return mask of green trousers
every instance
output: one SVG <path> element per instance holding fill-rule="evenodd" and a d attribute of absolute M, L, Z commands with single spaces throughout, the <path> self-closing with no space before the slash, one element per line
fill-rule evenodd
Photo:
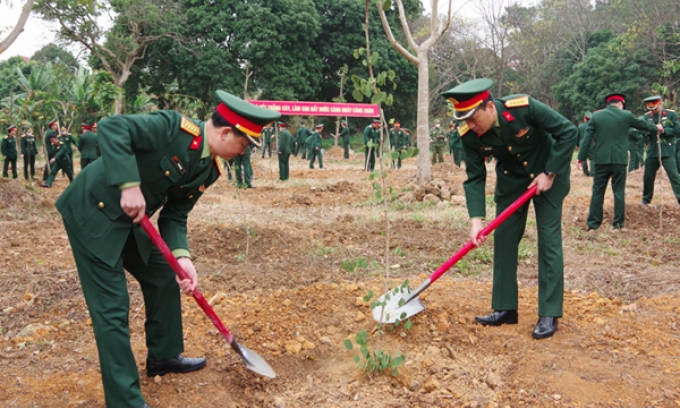
<path fill-rule="evenodd" d="M 45 184 L 49 185 L 51 186 L 59 171 L 60 170 L 64 171 L 68 177 L 69 181 L 73 181 L 73 168 L 70 162 L 68 157 L 63 157 L 59 160 L 55 161 L 55 163 L 51 164 L 50 173 L 45 179 Z"/>
<path fill-rule="evenodd" d="M 460 167 L 461 163 L 464 159 L 464 155 L 463 157 L 464 152 L 462 146 L 455 146 L 450 150 L 452 150 L 452 154 L 454 163 L 457 167 Z"/>
<path fill-rule="evenodd" d="M 80 162 L 81 166 L 81 171 L 95 160 L 97 159 L 85 159 L 81 158 Z"/>
<path fill-rule="evenodd" d="M 543 196 L 539 195 L 532 198 L 535 207 L 538 236 L 538 316 L 546 316 L 561 317 L 563 310 L 563 290 L 564 286 L 561 220 L 562 216 L 562 201 L 558 206 L 554 206 Z M 527 204 L 509 217 L 494 231 L 494 257 L 493 280 L 492 309 L 497 310 L 518 310 L 518 292 L 517 275 L 519 243 L 523 236 L 525 231 L 529 205 Z M 496 203 L 496 210 L 497 216 L 506 209 L 506 205 Z"/>
<path fill-rule="evenodd" d="M 175 273 L 157 249 L 153 247 L 148 262 L 144 263 L 138 251 L 134 233 L 130 233 L 118 262 L 112 267 L 104 263 L 89 252 L 86 245 L 65 225 L 74 256 L 83 291 L 91 319 L 99 356 L 104 391 L 107 408 L 137 408 L 144 403 L 140 387 L 139 373 L 130 343 L 129 320 L 129 300 L 125 268 L 140 284 L 144 299 L 146 316 L 145 324 L 146 342 L 149 359 L 160 360 L 173 357 L 183 352 L 180 291 L 175 279 Z"/>
<path fill-rule="evenodd" d="M 628 172 L 630 172 L 639 168 L 641 164 L 640 165 L 641 160 L 639 156 L 639 152 L 637 142 L 629 142 L 629 146 L 628 149 L 629 153 L 629 157 Z"/>
<path fill-rule="evenodd" d="M 598 164 L 594 166 L 592 193 L 587 223 L 588 227 L 592 229 L 597 229 L 601 225 L 603 218 L 603 206 L 605 193 L 608 182 L 611 178 L 612 191 L 614 195 L 614 212 L 613 225 L 614 229 L 624 228 L 625 212 L 625 198 L 626 168 L 626 164 Z"/>
<path fill-rule="evenodd" d="M 343 158 L 345 159 L 349 159 L 349 148 L 350 144 L 349 141 L 343 141 Z"/>
<path fill-rule="evenodd" d="M 280 180 L 288 180 L 289 178 L 289 164 L 290 154 L 280 154 L 278 155 L 279 165 L 279 170 Z"/>
<path fill-rule="evenodd" d="M 311 148 L 310 146 L 308 154 L 309 164 L 309 168 L 312 169 L 314 168 L 315 159 L 317 159 L 318 157 L 319 168 L 323 169 L 323 164 L 322 155 L 321 151 L 316 149 L 317 148 Z"/>
<path fill-rule="evenodd" d="M 645 203 L 650 203 L 653 197 L 656 173 L 660 166 L 658 157 L 654 157 L 645 159 L 645 167 L 643 179 L 643 190 L 642 201 Z M 670 182 L 673 193 L 676 199 L 680 202 L 680 175 L 678 174 L 676 160 L 674 156 L 662 157 L 662 165 L 665 170 Z"/>
<path fill-rule="evenodd" d="M 442 144 L 441 146 L 437 145 L 433 145 L 433 152 L 432 157 L 431 164 L 435 164 L 438 160 L 439 163 L 443 163 L 444 161 L 443 157 L 444 153 L 444 147 Z"/>

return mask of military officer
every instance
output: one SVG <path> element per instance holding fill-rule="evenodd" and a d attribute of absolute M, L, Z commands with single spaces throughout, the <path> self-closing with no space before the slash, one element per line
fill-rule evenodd
<path fill-rule="evenodd" d="M 287 130 L 287 125 L 283 122 L 279 122 L 278 125 L 279 132 L 278 147 L 279 173 L 281 182 L 289 179 L 289 160 L 291 153 L 291 142 L 293 138 L 292 134 Z"/>
<path fill-rule="evenodd" d="M 27 129 L 22 137 L 20 142 L 21 146 L 21 156 L 24 162 L 24 173 L 26 182 L 35 178 L 35 159 L 38 153 L 36 145 L 36 141 L 35 137 L 31 128 L 27 128 Z M 30 170 L 30 179 L 29 176 L 29 168 Z"/>
<path fill-rule="evenodd" d="M 533 197 L 538 235 L 538 321 L 532 334 L 537 339 L 549 337 L 555 333 L 563 310 L 563 263 L 561 226 L 563 201 L 570 188 L 570 161 L 578 136 L 578 129 L 561 115 L 528 95 L 513 95 L 494 100 L 489 90 L 493 84 L 493 80 L 481 78 L 463 83 L 442 94 L 454 104 L 454 120 L 464 120 L 459 129 L 465 151 L 467 179 L 464 184 L 469 215 L 471 219 L 470 240 L 478 247 L 484 240 L 477 237 L 483 228 L 486 206 L 485 195 L 486 175 L 485 158 L 493 155 L 496 159 L 496 187 L 495 191 L 496 213 L 500 214 L 530 187 L 537 186 L 537 194 Z M 478 323 L 493 326 L 518 323 L 518 290 L 517 281 L 518 245 L 525 231 L 528 209 L 527 203 L 497 228 L 494 237 L 494 275 L 492 302 L 493 314 L 475 317 Z"/>
<path fill-rule="evenodd" d="M 74 174 L 74 170 L 73 168 L 74 164 L 73 159 L 74 151 L 73 147 L 76 146 L 77 148 L 77 142 L 75 138 L 69 133 L 65 127 L 61 127 L 61 130 L 59 138 L 60 143 L 66 148 L 70 161 L 71 170 L 71 174 Z M 62 168 L 62 176 L 67 172 Z"/>
<path fill-rule="evenodd" d="M 583 122 L 578 125 L 579 135 L 577 146 L 581 149 L 583 148 L 583 140 L 585 139 L 587 126 L 592 117 L 593 113 L 590 111 L 586 111 L 583 118 Z M 585 176 L 592 176 L 591 169 L 594 169 L 594 164 L 595 164 L 593 159 L 594 151 L 591 146 L 590 152 L 590 156 L 583 163 L 582 170 Z"/>
<path fill-rule="evenodd" d="M 375 166 L 375 162 L 376 152 L 379 148 L 380 142 L 380 119 L 373 119 L 372 124 L 365 127 L 364 131 L 363 136 L 365 159 L 365 166 L 364 168 L 368 171 L 373 171 Z M 369 141 L 372 141 L 375 145 L 369 147 Z"/>
<path fill-rule="evenodd" d="M 405 146 L 403 145 L 404 139 L 404 133 L 400 126 L 400 122 L 396 121 L 395 120 L 393 128 L 390 131 L 389 135 L 390 139 L 390 144 L 392 149 L 399 154 L 396 159 L 391 158 L 391 168 L 401 168 L 401 153 Z"/>
<path fill-rule="evenodd" d="M 340 124 L 342 129 L 340 135 L 341 141 L 342 139 L 343 153 L 343 159 L 349 159 L 350 136 L 350 131 L 348 127 L 346 120 L 342 120 Z"/>
<path fill-rule="evenodd" d="M 430 131 L 430 138 L 432 145 L 432 150 L 433 154 L 431 163 L 434 165 L 437 161 L 437 158 L 439 163 L 443 163 L 444 150 L 446 143 L 446 138 L 444 130 L 441 128 L 441 124 L 439 119 L 435 119 L 434 123 L 434 127 Z"/>
<path fill-rule="evenodd" d="M 269 125 L 264 128 L 263 127 L 262 136 L 263 140 L 262 153 L 262 157 L 263 159 L 265 155 L 265 151 L 268 150 L 268 157 L 272 158 L 271 157 L 271 150 L 272 138 L 274 131 L 273 127 Z"/>
<path fill-rule="evenodd" d="M 675 197 L 680 204 L 680 177 L 676 163 L 674 139 L 680 136 L 680 125 L 677 114 L 673 110 L 664 109 L 661 96 L 653 96 L 643 100 L 648 111 L 644 116 L 646 120 L 655 124 L 658 130 L 657 134 L 649 133 L 645 134 L 645 142 L 647 146 L 643 184 L 642 204 L 646 205 L 652 202 L 656 173 L 660 166 L 660 161 L 668 176 Z"/>
<path fill-rule="evenodd" d="M 69 152 L 65 145 L 60 142 L 59 137 L 56 133 L 51 134 L 50 143 L 46 146 L 48 157 L 48 164 L 50 171 L 48 176 L 40 186 L 50 189 L 59 170 L 64 171 L 69 179 L 70 183 L 73 180 L 72 165 L 70 161 Z"/>
<path fill-rule="evenodd" d="M 249 147 L 242 153 L 238 155 L 233 158 L 233 164 L 235 171 L 236 177 L 237 187 L 242 188 L 255 188 L 252 184 L 253 172 L 251 158 L 252 149 Z"/>
<path fill-rule="evenodd" d="M 51 173 L 49 161 L 53 156 L 50 156 L 50 152 L 56 152 L 57 150 L 51 148 L 51 140 L 56 136 L 58 140 L 58 131 L 59 125 L 57 119 L 52 119 L 48 124 L 48 129 L 45 133 L 43 144 L 43 148 L 45 151 L 46 163 L 44 168 L 42 180 L 45 181 Z"/>
<path fill-rule="evenodd" d="M 460 168 L 461 164 L 464 160 L 464 157 L 462 145 L 462 141 L 456 123 L 451 123 L 447 136 L 449 140 L 450 151 L 455 165 Z"/>
<path fill-rule="evenodd" d="M 1 143 L 1 151 L 3 158 L 3 177 L 8 179 L 9 165 L 12 169 L 12 175 L 15 180 L 18 176 L 17 169 L 17 161 L 18 157 L 16 136 L 17 128 L 15 125 L 10 125 L 7 129 L 7 136 L 4 137 Z"/>
<path fill-rule="evenodd" d="M 74 256 L 92 323 L 98 350 L 107 408 L 148 408 L 141 393 L 138 369 L 131 348 L 128 322 L 129 304 L 125 269 L 138 281 L 144 295 L 146 318 L 145 326 L 147 351 L 146 374 L 151 377 L 173 372 L 184 373 L 200 369 L 206 365 L 206 359 L 184 357 L 183 333 L 181 319 L 180 291 L 189 294 L 197 285 L 197 274 L 191 260 L 187 237 L 187 220 L 189 213 L 206 188 L 220 176 L 219 158 L 229 159 L 249 148 L 251 144 L 259 146 L 262 126 L 279 118 L 278 112 L 257 107 L 225 92 L 216 91 L 220 102 L 207 122 L 190 120 L 175 111 L 159 111 L 144 115 L 115 115 L 102 120 L 100 143 L 102 158 L 87 166 L 57 200 L 56 205 L 62 216 Z M 174 272 L 137 223 L 146 215 L 151 215 L 160 210 L 158 225 L 162 236 L 189 278 L 178 282 Z"/>
<path fill-rule="evenodd" d="M 316 124 L 315 130 L 312 134 L 311 139 L 309 139 L 309 143 L 306 143 L 308 151 L 309 164 L 309 168 L 312 169 L 314 168 L 314 163 L 316 158 L 318 158 L 319 166 L 320 169 L 324 169 L 322 156 L 323 156 L 322 148 L 321 135 L 323 128 L 323 124 Z"/>
<path fill-rule="evenodd" d="M 78 140 L 78 149 L 81 155 L 80 162 L 81 166 L 81 170 L 91 163 L 99 157 L 99 150 L 98 146 L 97 135 L 92 130 L 94 125 L 82 124 L 81 127 L 83 132 Z"/>
<path fill-rule="evenodd" d="M 602 222 L 605 190 L 610 179 L 614 196 L 614 206 L 613 229 L 619 229 L 624 228 L 625 211 L 625 199 L 626 167 L 628 160 L 628 146 L 626 142 L 629 128 L 633 127 L 640 130 L 656 133 L 656 126 L 644 120 L 635 117 L 631 112 L 623 110 L 625 106 L 625 95 L 620 93 L 612 93 L 605 97 L 606 108 L 595 112 L 588 123 L 585 137 L 578 155 L 577 169 L 581 169 L 584 161 L 589 157 L 590 149 L 594 149 L 594 166 L 591 170 L 594 178 L 589 212 L 587 220 L 587 230 L 597 230 Z"/>
<path fill-rule="evenodd" d="M 296 133 L 296 137 L 298 146 L 295 152 L 296 158 L 298 151 L 301 151 L 301 159 L 306 160 L 307 156 L 307 150 L 305 145 L 307 138 L 311 136 L 312 132 L 306 127 L 305 122 L 302 122 Z"/>
<path fill-rule="evenodd" d="M 636 129 L 631 127 L 628 131 L 628 151 L 629 155 L 628 168 L 628 172 L 631 172 L 640 168 L 641 157 L 639 155 L 639 148 L 638 146 L 640 141 L 643 137 L 642 133 Z M 644 114 L 637 119 L 644 120 Z"/>

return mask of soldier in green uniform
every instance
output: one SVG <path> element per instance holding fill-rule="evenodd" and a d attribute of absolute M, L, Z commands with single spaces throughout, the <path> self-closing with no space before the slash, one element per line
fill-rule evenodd
<path fill-rule="evenodd" d="M 661 96 L 652 96 L 644 100 L 648 112 L 644 115 L 646 120 L 656 125 L 658 133 L 654 134 L 646 133 L 645 140 L 647 147 L 643 180 L 643 186 L 642 205 L 646 205 L 652 202 L 656 173 L 660 166 L 659 156 L 661 156 L 661 163 L 667 174 L 675 197 L 680 204 L 680 177 L 676 163 L 675 138 L 680 137 L 680 125 L 677 114 L 673 110 L 664 109 Z"/>
<path fill-rule="evenodd" d="M 570 161 L 578 136 L 578 129 L 565 118 L 540 102 L 527 95 L 513 95 L 494 100 L 489 91 L 494 82 L 489 79 L 476 79 L 457 86 L 443 93 L 454 105 L 454 120 L 464 120 L 459 129 L 465 151 L 467 179 L 464 186 L 471 225 L 469 237 L 477 247 L 485 240 L 477 237 L 483 228 L 486 206 L 485 194 L 486 176 L 485 158 L 493 155 L 496 159 L 496 180 L 495 198 L 497 216 L 529 188 L 537 185 L 537 194 L 532 198 L 536 214 L 536 225 L 538 233 L 538 321 L 532 334 L 534 338 L 551 337 L 557 329 L 557 321 L 563 311 L 563 266 L 561 222 L 563 201 L 570 189 Z M 494 264 L 492 306 L 494 312 L 489 315 L 475 317 L 478 323 L 494 326 L 518 323 L 518 288 L 517 281 L 518 247 L 525 231 L 528 209 L 528 202 L 497 228 L 494 234 Z"/>
<path fill-rule="evenodd" d="M 636 129 L 631 127 L 628 131 L 628 151 L 629 155 L 628 168 L 628 172 L 631 172 L 640 168 L 640 163 L 641 159 L 639 156 L 639 149 L 638 147 L 640 139 L 643 137 L 641 132 Z M 644 121 L 644 115 L 637 118 Z"/>
<path fill-rule="evenodd" d="M 640 130 L 656 134 L 656 127 L 649 122 L 635 117 L 631 112 L 623 110 L 625 106 L 625 95 L 618 93 L 613 93 L 605 96 L 606 108 L 594 113 L 588 123 L 585 137 L 578 155 L 577 169 L 581 170 L 583 162 L 589 157 L 590 149 L 594 149 L 594 157 L 595 165 L 592 169 L 593 179 L 592 193 L 589 212 L 587 220 L 587 230 L 595 230 L 599 228 L 602 222 L 605 190 L 610 179 L 614 196 L 614 206 L 613 229 L 619 229 L 624 228 L 625 213 L 625 190 L 628 156 L 628 146 L 626 142 L 629 128 L 633 127 Z"/>
<path fill-rule="evenodd" d="M 399 153 L 396 159 L 391 158 L 391 168 L 401 168 L 401 153 L 405 146 L 403 145 L 404 141 L 404 133 L 400 126 L 400 122 L 396 121 L 395 120 L 393 128 L 389 131 L 390 142 L 391 148 L 395 151 Z"/>
<path fill-rule="evenodd" d="M 307 139 L 312 135 L 312 132 L 305 126 L 305 122 L 302 122 L 296 133 L 296 137 L 298 146 L 295 155 L 297 158 L 297 152 L 301 150 L 301 159 L 306 160 L 307 156 L 307 148 L 305 144 Z"/>
<path fill-rule="evenodd" d="M 316 158 L 318 158 L 319 166 L 320 169 L 323 169 L 323 161 L 322 157 L 323 155 L 321 137 L 321 133 L 323 129 L 323 124 L 319 124 L 315 126 L 315 130 L 310 137 L 309 141 L 306 145 L 308 150 L 309 166 L 310 170 L 314 168 L 314 163 Z"/>
<path fill-rule="evenodd" d="M 233 158 L 233 166 L 235 170 L 236 180 L 238 188 L 256 188 L 252 185 L 253 171 L 251 161 L 251 157 L 252 149 L 249 147 L 242 153 Z"/>
<path fill-rule="evenodd" d="M 35 178 L 35 159 L 38 153 L 36 145 L 36 140 L 32 129 L 28 128 L 25 133 L 22 137 L 20 142 L 21 152 L 21 156 L 24 162 L 24 174 L 26 182 Z"/>
<path fill-rule="evenodd" d="M 9 165 L 11 165 L 13 178 L 15 179 L 18 177 L 17 168 L 17 161 L 18 157 L 16 133 L 17 129 L 15 125 L 10 125 L 7 129 L 7 136 L 4 137 L 1 143 L 1 151 L 3 158 L 3 177 L 8 178 Z"/>
<path fill-rule="evenodd" d="M 432 148 L 433 154 L 431 163 L 434 165 L 437 161 L 437 157 L 439 163 L 444 163 L 443 157 L 446 144 L 446 136 L 444 131 L 441 127 L 440 119 L 435 119 L 434 123 L 434 127 L 430 131 L 430 139 L 432 144 Z"/>
<path fill-rule="evenodd" d="M 591 111 L 586 111 L 583 118 L 583 122 L 578 125 L 579 135 L 577 145 L 581 150 L 583 147 L 583 142 L 586 135 L 586 131 L 588 123 L 591 119 L 593 114 Z M 583 162 L 583 172 L 585 176 L 592 176 L 591 168 L 593 170 L 595 164 L 593 160 L 594 151 L 591 146 L 589 150 L 591 155 Z"/>
<path fill-rule="evenodd" d="M 100 122 L 101 136 L 99 140 L 102 158 L 87 166 L 57 200 L 56 205 L 62 216 L 74 256 L 96 338 L 107 408 L 148 408 L 141 393 L 138 369 L 131 349 L 128 320 L 129 303 L 125 269 L 139 282 L 144 296 L 146 317 L 145 327 L 147 351 L 146 374 L 151 377 L 172 372 L 186 373 L 206 366 L 206 359 L 184 357 L 180 291 L 188 295 L 197 285 L 197 274 L 191 260 L 187 238 L 187 217 L 202 194 L 221 175 L 219 158 L 229 159 L 249 148 L 251 144 L 258 145 L 263 125 L 279 118 L 278 112 L 257 107 L 223 91 L 216 91 L 220 102 L 208 122 L 190 120 L 173 111 L 159 111 L 146 115 L 120 115 L 108 117 Z M 159 210 L 158 224 L 160 233 L 189 278 L 178 282 L 172 269 L 138 224 L 146 213 L 150 216 Z"/>
<path fill-rule="evenodd" d="M 64 166 L 70 166 L 71 179 L 70 177 L 69 180 L 72 181 L 73 173 L 74 175 L 73 158 L 74 152 L 73 147 L 76 146 L 77 148 L 77 142 L 73 136 L 69 134 L 66 128 L 62 126 L 60 135 L 59 140 L 62 145 L 66 150 L 69 158 L 69 164 L 64 163 Z M 62 167 L 62 177 L 68 174 L 66 167 Z"/>
<path fill-rule="evenodd" d="M 342 141 L 343 151 L 343 159 L 349 159 L 350 136 L 350 131 L 348 127 L 347 122 L 344 120 L 341 121 L 341 125 L 342 131 L 341 129 L 340 137 Z"/>
<path fill-rule="evenodd" d="M 278 125 L 279 132 L 278 147 L 278 152 L 279 168 L 280 180 L 284 181 L 289 179 L 289 161 L 291 153 L 291 142 L 293 138 L 292 134 L 287 130 L 287 126 L 284 122 L 279 122 Z"/>
<path fill-rule="evenodd" d="M 48 145 L 46 146 L 48 157 L 47 161 L 49 166 L 50 172 L 46 180 L 40 186 L 50 189 L 57 175 L 59 170 L 65 171 L 71 183 L 73 179 L 72 166 L 68 152 L 69 153 L 65 145 L 60 142 L 59 137 L 56 133 L 53 133 Z"/>
<path fill-rule="evenodd" d="M 376 152 L 379 148 L 380 142 L 380 119 L 374 119 L 371 125 L 366 126 L 363 133 L 364 150 L 365 156 L 364 168 L 368 171 L 373 171 L 375 166 L 375 162 Z M 376 146 L 369 147 L 369 141 L 373 141 Z"/>
<path fill-rule="evenodd" d="M 80 161 L 81 171 L 99 157 L 99 152 L 97 136 L 92 130 L 93 126 L 92 125 L 82 124 L 81 127 L 83 132 L 78 140 L 78 149 L 81 155 Z"/>
<path fill-rule="evenodd" d="M 56 119 L 52 119 L 48 125 L 47 124 L 48 128 L 43 139 L 43 148 L 45 155 L 45 167 L 43 170 L 43 174 L 42 178 L 44 182 L 50 174 L 50 159 L 55 156 L 50 156 L 50 152 L 55 150 L 50 148 L 52 138 L 56 137 L 58 142 L 59 135 L 57 131 L 59 128 L 59 123 Z"/>
<path fill-rule="evenodd" d="M 460 168 L 461 164 L 464 160 L 464 155 L 463 151 L 462 140 L 458 131 L 458 127 L 454 122 L 450 126 L 447 136 L 449 140 L 450 151 L 455 165 Z"/>
<path fill-rule="evenodd" d="M 271 157 L 271 150 L 272 138 L 274 131 L 273 127 L 268 125 L 263 129 L 262 134 L 263 141 L 262 152 L 262 157 L 263 159 L 265 155 L 265 151 L 268 151 L 268 157 L 272 158 Z"/>

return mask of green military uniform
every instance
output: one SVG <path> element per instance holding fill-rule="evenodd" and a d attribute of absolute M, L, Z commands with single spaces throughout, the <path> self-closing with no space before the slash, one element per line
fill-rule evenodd
<path fill-rule="evenodd" d="M 592 117 L 593 113 L 587 110 L 584 115 L 584 122 L 578 125 L 579 137 L 577 145 L 581 150 L 583 147 L 583 142 L 586 135 L 586 131 L 588 123 Z M 594 151 L 591 146 L 589 158 L 588 156 L 583 162 L 582 170 L 585 176 L 592 176 L 591 168 L 593 170 L 595 164 L 593 159 Z"/>
<path fill-rule="evenodd" d="M 81 157 L 80 162 L 81 166 L 81 170 L 86 167 L 99 157 L 99 149 L 98 144 L 97 135 L 91 131 L 91 126 L 84 125 L 82 129 L 87 130 L 79 137 L 78 144 L 78 149 L 80 152 Z"/>
<path fill-rule="evenodd" d="M 319 163 L 319 168 L 323 169 L 322 149 L 322 145 L 320 132 L 322 131 L 323 127 L 319 125 L 312 134 L 306 143 L 306 146 L 308 151 L 309 167 L 310 169 L 314 168 L 314 163 L 317 158 Z"/>
<path fill-rule="evenodd" d="M 54 159 L 54 163 L 50 163 L 50 172 L 41 187 L 51 187 L 56 177 L 59 170 L 62 170 L 72 182 L 73 178 L 73 168 L 71 163 L 68 149 L 60 142 L 56 136 L 51 139 L 55 141 L 55 143 L 50 143 L 46 146 L 48 155 L 48 160 Z"/>
<path fill-rule="evenodd" d="M 243 188 L 254 188 L 252 185 L 252 181 L 253 171 L 251 161 L 251 155 L 252 149 L 249 147 L 245 149 L 244 153 L 236 156 L 233 160 L 233 164 L 235 171 L 236 176 L 237 186 Z"/>
<path fill-rule="evenodd" d="M 139 384 L 139 373 L 131 347 L 128 321 L 129 303 L 125 269 L 139 282 L 144 296 L 146 317 L 145 326 L 148 359 L 160 362 L 184 352 L 180 292 L 172 269 L 142 229 L 121 208 L 121 188 L 138 184 L 146 202 L 146 213 L 150 216 L 159 211 L 158 226 L 164 241 L 177 257 L 188 256 L 187 216 L 206 189 L 220 177 L 220 164 L 211 155 L 204 122 L 190 120 L 173 111 L 158 111 L 147 115 L 116 115 L 102 120 L 99 127 L 102 158 L 87 166 L 57 200 L 56 205 L 62 216 L 72 249 L 91 318 L 98 349 L 107 408 L 138 408 L 144 403 Z M 222 104 L 242 102 L 230 111 L 238 118 L 251 105 L 226 93 L 218 91 Z M 252 107 L 259 120 L 273 121 L 280 116 L 278 112 Z M 248 122 L 259 124 L 257 118 L 247 117 Z M 273 112 L 265 116 L 262 112 Z"/>
<path fill-rule="evenodd" d="M 70 171 L 71 177 L 68 178 L 71 182 L 74 173 L 73 162 L 73 154 L 74 156 L 73 146 L 78 146 L 77 142 L 74 137 L 70 134 L 66 133 L 66 129 L 62 128 L 62 132 L 59 136 L 59 141 L 66 150 L 69 160 L 68 164 L 64 163 L 62 168 L 62 172 L 67 175 L 70 173 L 67 170 L 66 166 L 70 166 Z"/>
<path fill-rule="evenodd" d="M 268 150 L 268 156 L 271 157 L 271 152 L 272 136 L 275 130 L 271 127 L 265 127 L 262 131 L 263 144 L 262 147 L 262 157 L 263 159 L 265 155 L 265 151 Z"/>
<path fill-rule="evenodd" d="M 647 204 L 651 202 L 653 197 L 656 173 L 660 166 L 659 159 L 659 149 L 661 152 L 661 163 L 667 174 L 675 197 L 680 204 L 680 178 L 676 161 L 675 139 L 680 136 L 680 125 L 677 114 L 674 111 L 662 108 L 658 114 L 649 112 L 644 115 L 645 119 L 656 125 L 660 123 L 664 129 L 664 133 L 658 134 L 653 134 L 647 133 L 645 136 L 645 142 L 647 146 L 645 162 L 645 167 L 643 179 L 643 187 L 642 204 Z M 655 97 L 645 99 L 645 101 L 656 98 Z"/>
<path fill-rule="evenodd" d="M 446 138 L 445 131 L 439 126 L 440 122 L 439 120 L 435 120 L 435 126 L 431 129 L 429 134 L 432 145 L 432 150 L 433 154 L 431 163 L 434 164 L 437 162 L 437 157 L 439 163 L 444 163 L 443 157 L 446 144 Z"/>
<path fill-rule="evenodd" d="M 349 159 L 350 136 L 350 131 L 345 121 L 342 121 L 342 126 L 341 124 L 342 129 L 340 135 L 341 141 L 342 139 L 343 153 L 343 158 L 345 159 Z"/>
<path fill-rule="evenodd" d="M 24 172 L 25 180 L 32 180 L 35 176 L 35 159 L 38 153 L 36 143 L 36 139 L 30 128 L 22 137 L 20 142 L 21 148 L 21 154 L 23 155 L 24 165 Z M 30 175 L 28 174 L 30 169 Z"/>
<path fill-rule="evenodd" d="M 377 125 L 381 122 L 374 120 L 373 124 L 365 127 L 363 135 L 363 139 L 365 151 L 365 160 L 364 164 L 367 171 L 373 171 L 375 166 L 376 150 L 378 150 L 380 146 L 380 131 Z M 370 140 L 376 145 L 372 147 L 368 146 Z"/>
<path fill-rule="evenodd" d="M 641 158 L 639 154 L 639 144 L 641 139 L 643 139 L 643 133 L 634 128 L 630 128 L 628 131 L 628 151 L 629 155 L 628 168 L 628 172 L 630 172 L 639 169 L 641 166 Z M 644 120 L 644 116 L 640 116 L 639 119 Z"/>
<path fill-rule="evenodd" d="M 496 158 L 496 185 L 494 198 L 497 216 L 523 194 L 538 175 L 547 171 L 554 180 L 551 188 L 532 198 L 535 207 L 538 236 L 538 316 L 562 317 L 563 297 L 563 262 L 561 226 L 563 201 L 570 188 L 570 161 L 578 136 L 578 130 L 568 120 L 545 105 L 527 95 L 513 95 L 492 101 L 497 111 L 496 124 L 483 134 L 477 135 L 471 131 L 466 123 L 460 125 L 459 130 L 465 152 L 467 180 L 463 183 L 470 218 L 484 218 L 486 214 L 486 201 L 485 197 L 486 175 L 485 158 L 492 156 Z M 494 264 L 492 306 L 494 310 L 506 311 L 518 309 L 518 290 L 517 281 L 518 247 L 525 231 L 528 209 L 528 202 L 497 228 L 494 234 Z M 487 79 L 478 79 L 460 85 L 442 94 L 452 100 L 461 101 L 469 99 L 471 94 L 484 95 L 494 82 Z M 467 119 L 476 112 L 475 108 L 463 116 L 454 114 L 454 119 Z"/>
<path fill-rule="evenodd" d="M 301 151 L 301 157 L 303 160 L 307 158 L 307 150 L 305 145 L 307 138 L 311 136 L 312 132 L 307 128 L 306 128 L 304 122 L 298 129 L 296 135 L 297 142 L 298 146 L 294 153 L 297 158 L 298 151 Z"/>
<path fill-rule="evenodd" d="M 3 167 L 3 177 L 8 178 L 9 176 L 9 167 L 11 166 L 14 180 L 18 177 L 17 166 L 18 153 L 17 148 L 17 139 L 15 135 L 16 129 L 15 125 L 8 128 L 8 135 L 3 138 L 1 144 L 1 152 L 4 160 Z"/>
<path fill-rule="evenodd" d="M 459 167 L 464 160 L 464 156 L 463 149 L 462 140 L 458 131 L 458 129 L 455 125 L 450 132 L 446 135 L 449 139 L 449 147 L 451 155 L 452 155 L 454 164 Z"/>
<path fill-rule="evenodd" d="M 390 130 L 390 142 L 391 148 L 399 154 L 396 159 L 392 158 L 391 161 L 391 168 L 401 168 L 401 155 L 402 151 L 405 147 L 403 143 L 404 143 L 404 131 L 400 128 L 398 122 L 394 128 Z"/>
<path fill-rule="evenodd" d="M 285 124 L 280 124 L 279 127 L 278 152 L 279 168 L 280 180 L 284 181 L 289 179 L 289 161 L 291 153 L 291 142 L 293 138 L 292 134 L 285 128 Z"/>
<path fill-rule="evenodd" d="M 49 147 L 51 143 L 50 139 L 51 140 L 54 136 L 58 138 L 58 134 L 55 130 L 50 127 L 57 122 L 54 120 L 49 124 L 50 128 L 46 132 L 44 137 L 43 144 L 43 148 L 45 151 L 46 159 L 47 163 L 46 163 L 44 168 L 42 180 L 44 181 L 49 177 L 51 165 L 49 163 L 49 159 L 51 159 L 50 154 L 50 149 Z"/>
<path fill-rule="evenodd" d="M 631 112 L 620 109 L 611 103 L 620 103 L 625 104 L 624 95 L 616 93 L 608 95 L 605 99 L 609 106 L 602 110 L 595 112 L 588 124 L 585 137 L 577 158 L 581 161 L 585 161 L 589 155 L 590 149 L 594 149 L 594 160 L 592 193 L 587 223 L 588 229 L 598 229 L 602 222 L 605 191 L 610 178 L 614 197 L 614 206 L 613 229 L 624 228 L 625 212 L 625 188 L 628 158 L 628 146 L 626 142 L 629 128 L 631 127 L 645 131 L 656 133 L 656 127 L 648 122 L 637 118 Z"/>

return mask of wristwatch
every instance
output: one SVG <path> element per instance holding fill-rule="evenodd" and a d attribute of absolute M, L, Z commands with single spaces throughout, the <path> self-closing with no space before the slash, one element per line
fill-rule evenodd
<path fill-rule="evenodd" d="M 544 173 L 549 179 L 554 180 L 556 176 L 556 174 L 554 172 L 544 171 Z"/>

